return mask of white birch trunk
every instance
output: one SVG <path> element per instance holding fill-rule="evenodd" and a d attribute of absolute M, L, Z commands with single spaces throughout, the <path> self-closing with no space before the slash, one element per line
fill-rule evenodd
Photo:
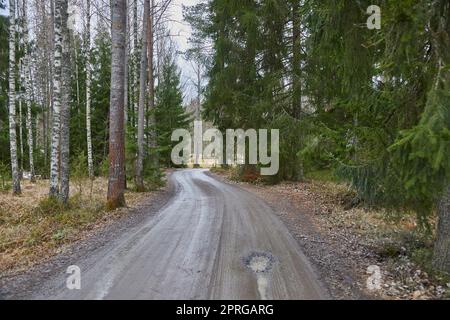
<path fill-rule="evenodd" d="M 19 105 L 19 117 L 18 122 L 19 130 L 19 134 L 20 154 L 20 176 L 22 176 L 23 172 L 24 164 L 23 166 L 24 158 L 24 150 L 23 131 L 23 126 L 22 121 L 23 117 L 22 106 L 22 99 L 18 99 Z M 19 70 L 21 70 L 20 67 Z"/>
<path fill-rule="evenodd" d="M 23 121 L 23 95 L 22 93 L 25 82 L 24 75 L 25 75 L 23 66 L 24 62 L 22 57 L 19 61 L 19 68 L 18 66 L 19 74 L 19 95 L 16 94 L 16 98 L 18 102 L 19 112 L 17 124 L 19 128 L 19 157 L 20 161 L 19 166 L 19 176 L 21 180 L 23 178 L 24 164 L 24 144 Z M 16 28 L 18 36 L 22 34 L 21 28 L 17 26 Z M 20 7 L 18 6 L 15 8 L 20 15 Z M 20 19 L 17 23 L 19 24 Z"/>
<path fill-rule="evenodd" d="M 23 36 L 25 49 L 24 68 L 23 72 L 25 73 L 24 77 L 25 81 L 25 96 L 27 107 L 26 121 L 27 135 L 27 140 L 29 152 L 29 166 L 30 178 L 31 182 L 35 182 L 34 154 L 33 128 L 32 125 L 32 109 L 33 95 L 32 93 L 33 91 L 31 73 L 31 61 L 32 63 L 29 41 L 29 32 L 28 27 L 27 14 L 26 1 L 23 1 Z"/>
<path fill-rule="evenodd" d="M 86 73 L 86 120 L 87 148 L 88 168 L 89 176 L 92 180 L 94 177 L 93 157 L 92 144 L 92 140 L 91 117 L 91 63 L 91 58 L 90 19 L 91 15 L 90 6 L 90 0 L 87 0 L 87 10 L 86 39 L 86 50 L 87 54 Z"/>
<path fill-rule="evenodd" d="M 31 87 L 32 85 L 29 64 L 28 62 L 27 75 L 27 81 L 26 79 L 27 85 L 26 93 L 27 101 L 27 116 L 26 120 L 27 134 L 27 139 L 29 151 L 29 162 L 30 178 L 31 182 L 35 182 L 35 178 L 34 157 L 34 141 L 32 121 L 32 108 Z"/>
<path fill-rule="evenodd" d="M 52 122 L 51 143 L 50 166 L 50 196 L 59 196 L 59 182 L 60 172 L 59 168 L 60 148 L 60 129 L 61 91 L 61 85 L 62 47 L 63 43 L 62 34 L 62 4 L 63 0 L 55 0 L 54 13 L 54 58 L 53 65 L 54 63 L 53 74 L 53 101 Z"/>
<path fill-rule="evenodd" d="M 10 147 L 11 165 L 13 185 L 13 194 L 20 194 L 21 192 L 20 180 L 18 164 L 17 153 L 16 121 L 15 94 L 15 41 L 16 37 L 15 14 L 15 0 L 10 0 L 9 3 L 10 12 L 9 41 L 9 133 Z"/>

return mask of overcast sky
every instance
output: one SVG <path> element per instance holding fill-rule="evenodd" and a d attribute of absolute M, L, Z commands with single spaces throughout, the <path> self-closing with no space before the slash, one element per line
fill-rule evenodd
<path fill-rule="evenodd" d="M 189 6 L 193 5 L 201 1 L 199 0 L 172 0 L 173 4 L 170 11 L 170 17 L 172 21 L 169 23 L 169 27 L 171 30 L 171 34 L 176 35 L 174 39 L 178 45 L 180 51 L 185 51 L 188 47 L 188 40 L 191 34 L 191 29 L 189 25 L 183 20 L 182 11 L 182 5 Z M 189 102 L 191 98 L 195 97 L 195 90 L 191 84 L 189 79 L 195 77 L 192 68 L 189 63 L 182 58 L 184 57 L 179 57 L 178 64 L 181 70 L 182 74 L 182 83 L 185 83 L 185 102 Z"/>
<path fill-rule="evenodd" d="M 173 38 L 177 45 L 179 51 L 185 51 L 188 47 L 188 40 L 191 34 L 191 29 L 187 23 L 183 21 L 182 9 L 182 5 L 189 6 L 200 2 L 200 0 L 172 0 L 172 4 L 168 11 L 169 19 L 170 19 L 169 26 L 171 35 L 175 35 Z M 181 82 L 184 84 L 184 88 L 185 102 L 188 103 L 191 98 L 195 97 L 195 91 L 189 79 L 194 77 L 194 73 L 190 64 L 180 55 L 178 58 L 178 64 L 182 74 Z M 8 8 L 6 9 L 0 9 L 0 14 L 8 15 Z"/>

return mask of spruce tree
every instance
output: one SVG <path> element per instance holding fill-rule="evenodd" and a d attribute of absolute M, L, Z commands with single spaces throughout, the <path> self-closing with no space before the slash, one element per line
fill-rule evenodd
<path fill-rule="evenodd" d="M 171 159 L 171 150 L 178 143 L 171 141 L 172 132 L 177 129 L 189 129 L 190 115 L 186 113 L 183 104 L 183 97 L 180 86 L 180 74 L 172 56 L 168 55 L 166 58 L 162 67 L 161 81 L 156 88 L 156 106 L 154 110 L 155 122 L 155 130 L 157 135 L 158 153 L 161 164 L 170 167 L 172 166 Z"/>

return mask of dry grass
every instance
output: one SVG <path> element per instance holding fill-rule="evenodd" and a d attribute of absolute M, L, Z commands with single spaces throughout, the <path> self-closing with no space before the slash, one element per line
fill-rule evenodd
<path fill-rule="evenodd" d="M 10 271 L 17 271 L 29 267 L 44 258 L 58 253 L 64 245 L 83 238 L 92 230 L 108 223 L 122 216 L 128 212 L 127 208 L 110 211 L 105 210 L 105 204 L 107 189 L 107 179 L 98 177 L 92 184 L 92 195 L 90 180 L 82 181 L 80 194 L 80 184 L 71 184 L 70 200 L 68 206 L 64 207 L 57 201 L 48 199 L 48 191 L 49 183 L 46 179 L 33 184 L 27 181 L 22 183 L 22 195 L 14 196 L 9 192 L 0 192 L 0 275 Z M 125 192 L 127 206 L 132 208 L 150 194 L 145 193 Z"/>

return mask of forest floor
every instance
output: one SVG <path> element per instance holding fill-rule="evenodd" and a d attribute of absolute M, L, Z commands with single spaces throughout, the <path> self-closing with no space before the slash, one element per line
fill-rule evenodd
<path fill-rule="evenodd" d="M 71 184 L 71 190 L 69 203 L 67 207 L 62 207 L 58 201 L 52 201 L 48 199 L 49 180 L 40 180 L 35 183 L 27 181 L 22 181 L 22 194 L 18 196 L 13 196 L 10 191 L 0 192 L 0 278 L 10 275 L 20 273 L 63 251 L 70 244 L 96 233 L 105 226 L 127 215 L 143 201 L 151 201 L 156 192 L 137 193 L 128 190 L 125 195 L 127 207 L 108 212 L 105 207 L 107 188 L 107 178 L 98 177 L 93 182 L 86 180 Z"/>
<path fill-rule="evenodd" d="M 333 298 L 342 299 L 450 299 L 450 279 L 434 273 L 430 265 L 430 258 L 432 251 L 432 239 L 418 232 L 415 217 L 411 215 L 396 216 L 381 209 L 369 209 L 350 203 L 355 196 L 345 184 L 320 180 L 312 180 L 300 183 L 287 182 L 276 185 L 240 182 L 236 180 L 233 170 L 213 169 L 213 174 L 229 182 L 234 183 L 262 198 L 271 205 L 297 241 L 302 249 L 318 270 L 321 278 L 327 285 Z M 368 282 L 375 274 L 369 270 L 370 266 L 379 268 L 381 277 L 380 285 L 373 290 L 369 289 Z"/>

